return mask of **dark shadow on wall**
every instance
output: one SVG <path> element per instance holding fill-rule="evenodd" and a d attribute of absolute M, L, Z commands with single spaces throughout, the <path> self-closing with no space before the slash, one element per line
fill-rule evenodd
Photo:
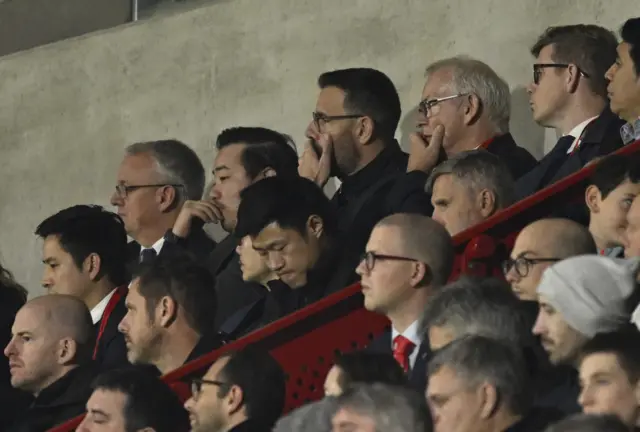
<path fill-rule="evenodd" d="M 518 145 L 527 149 L 535 157 L 539 160 L 544 154 L 544 146 L 545 136 L 544 129 L 538 125 L 533 121 L 532 115 L 529 103 L 529 96 L 525 87 L 519 86 L 514 89 L 511 94 L 511 109 L 510 130 L 515 140 Z"/>
<path fill-rule="evenodd" d="M 404 116 L 401 120 L 399 127 L 402 135 L 400 142 L 401 148 L 406 152 L 408 152 L 410 148 L 409 137 L 410 133 L 417 131 L 416 126 L 418 111 L 418 107 L 414 105 Z"/>

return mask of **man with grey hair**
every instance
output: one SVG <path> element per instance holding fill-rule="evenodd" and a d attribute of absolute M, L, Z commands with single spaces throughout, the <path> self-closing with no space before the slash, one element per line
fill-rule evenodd
<path fill-rule="evenodd" d="M 12 337 L 9 343 L 4 349 L 4 354 L 9 360 L 11 376 L 11 385 L 32 395 L 35 399 L 27 411 L 19 414 L 9 432 L 45 431 L 63 422 L 84 412 L 84 407 L 91 393 L 90 385 L 97 371 L 92 365 L 91 360 L 94 338 L 93 323 L 88 309 L 80 299 L 67 295 L 46 295 L 34 299 L 25 304 L 16 315 L 12 328 Z"/>
<path fill-rule="evenodd" d="M 410 164 L 414 164 L 417 169 L 428 172 L 437 164 L 442 154 L 451 157 L 462 152 L 482 148 L 497 156 L 506 163 L 513 177 L 517 178 L 535 167 L 537 163 L 535 158 L 525 149 L 516 145 L 509 131 L 511 99 L 509 88 L 506 82 L 501 78 L 486 63 L 463 55 L 438 61 L 427 67 L 426 80 L 418 110 L 419 114 L 417 127 L 419 131 L 411 135 Z"/>
<path fill-rule="evenodd" d="M 175 140 L 161 140 L 133 144 L 127 147 L 124 158 L 118 170 L 116 187 L 111 199 L 111 204 L 117 207 L 117 212 L 123 220 L 127 234 L 134 239 L 129 245 L 129 257 L 133 262 L 152 259 L 164 250 L 165 238 L 173 235 L 171 230 L 186 200 L 199 200 L 203 195 L 205 176 L 203 165 L 194 151 L 182 142 Z M 193 229 L 187 238 L 180 242 L 173 240 L 167 244 L 179 243 L 197 258 L 206 258 L 216 245 L 202 229 Z"/>
<path fill-rule="evenodd" d="M 484 150 L 476 150 L 457 154 L 437 166 L 432 172 L 427 183 L 426 189 L 431 195 L 431 201 L 434 208 L 432 217 L 446 228 L 449 233 L 453 236 L 485 220 L 502 209 L 509 207 L 514 201 L 514 181 L 503 161 L 496 156 Z"/>
<path fill-rule="evenodd" d="M 372 351 L 392 354 L 407 374 L 412 386 L 422 393 L 426 389 L 425 373 L 429 349 L 419 330 L 419 320 L 423 310 L 428 301 L 440 287 L 446 284 L 452 270 L 454 254 L 451 238 L 444 228 L 427 216 L 415 214 L 394 214 L 383 219 L 375 226 L 368 241 L 363 258 L 355 271 L 361 276 L 361 282 L 365 309 L 386 315 L 391 322 L 391 329 L 372 342 L 368 349 Z"/>
<path fill-rule="evenodd" d="M 482 336 L 468 336 L 453 342 L 437 352 L 428 366 L 429 383 L 426 398 L 432 413 L 435 432 L 498 432 L 516 430 L 539 431 L 562 415 L 558 412 L 540 409 L 532 410 L 533 388 L 526 359 L 518 346 Z"/>
<path fill-rule="evenodd" d="M 430 432 L 432 428 L 432 422 L 429 410 L 425 403 L 424 398 L 414 391 L 409 389 L 381 384 L 368 384 L 354 387 L 342 395 L 337 400 L 338 408 L 332 420 L 333 432 L 339 432 L 356 430 L 364 432 Z"/>
<path fill-rule="evenodd" d="M 300 407 L 278 420 L 273 430 L 275 432 L 326 432 L 332 429 L 332 420 L 337 408 L 337 402 L 335 398 L 331 397 L 326 397 L 318 401 L 304 405 Z"/>

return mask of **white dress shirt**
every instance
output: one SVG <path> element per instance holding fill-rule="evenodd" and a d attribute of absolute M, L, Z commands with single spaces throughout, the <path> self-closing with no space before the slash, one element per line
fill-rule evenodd
<path fill-rule="evenodd" d="M 571 135 L 575 138 L 572 144 L 568 150 L 566 154 L 571 154 L 574 150 L 586 127 L 594 120 L 599 116 L 595 116 L 584 121 L 573 128 L 567 135 Z"/>
<path fill-rule="evenodd" d="M 97 305 L 93 307 L 91 311 L 90 311 L 92 319 L 94 325 L 98 323 L 101 319 L 103 315 L 107 305 L 113 296 L 117 289 L 113 289 L 110 293 L 105 296 Z"/>
<path fill-rule="evenodd" d="M 164 237 L 162 237 L 152 245 L 151 248 L 147 248 L 141 247 L 140 253 L 140 257 L 141 255 L 143 250 L 150 249 L 154 249 L 157 255 L 159 255 L 163 247 L 165 241 Z"/>
<path fill-rule="evenodd" d="M 420 348 L 422 342 L 420 338 L 418 333 L 418 329 L 419 321 L 415 320 L 401 335 L 403 336 L 412 342 L 415 346 L 413 350 L 409 356 L 409 363 L 411 370 L 413 370 Z M 393 342 L 400 333 L 396 329 L 392 327 L 391 341 L 392 345 L 392 352 L 393 350 Z"/>

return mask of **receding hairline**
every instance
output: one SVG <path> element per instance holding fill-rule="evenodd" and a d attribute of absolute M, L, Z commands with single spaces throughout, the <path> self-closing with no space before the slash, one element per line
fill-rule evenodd
<path fill-rule="evenodd" d="M 546 253 L 558 255 L 558 258 L 567 258 L 578 255 L 594 253 L 597 251 L 592 235 L 587 228 L 580 224 L 569 219 L 557 218 L 549 218 L 536 221 L 525 227 L 521 232 L 519 236 L 524 233 L 529 236 L 544 239 L 543 245 L 550 250 L 544 251 Z M 544 235 L 536 236 L 539 231 L 544 233 Z"/>
<path fill-rule="evenodd" d="M 42 317 L 41 325 L 45 326 L 57 336 L 61 338 L 70 337 L 79 342 L 87 343 L 87 341 L 81 341 L 83 331 L 88 330 L 82 326 L 87 324 L 86 318 L 90 317 L 89 312 L 85 304 L 80 300 L 72 296 L 56 294 L 49 294 L 32 299 L 23 306 L 23 309 L 37 310 L 42 313 L 37 315 Z"/>

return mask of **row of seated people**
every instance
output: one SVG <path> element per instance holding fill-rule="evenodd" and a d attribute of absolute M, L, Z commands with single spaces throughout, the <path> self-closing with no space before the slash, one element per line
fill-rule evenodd
<path fill-rule="evenodd" d="M 405 237 L 418 238 L 436 228 L 401 221 L 420 214 L 431 216 L 454 236 L 523 197 L 575 171 L 591 161 L 638 138 L 640 18 L 626 22 L 619 45 L 611 31 L 595 26 L 566 26 L 548 29 L 534 45 L 534 81 L 529 87 L 534 118 L 543 126 L 556 128 L 562 137 L 554 149 L 538 163 L 512 140 L 507 127 L 510 109 L 508 86 L 486 64 L 460 56 L 429 65 L 418 120 L 419 132 L 411 135 L 411 154 L 404 155 L 393 138 L 400 116 L 399 96 L 389 78 L 373 69 L 349 69 L 325 73 L 319 78 L 320 94 L 307 134 L 309 140 L 299 161 L 288 137 L 265 128 L 233 128 L 218 136 L 211 194 L 203 199 L 205 170 L 193 150 L 174 140 L 139 143 L 128 147 L 118 173 L 112 202 L 118 209 L 117 216 L 97 207 L 75 206 L 46 219 L 35 231 L 43 239 L 44 285 L 50 292 L 78 297 L 90 313 L 93 339 L 91 357 L 103 370 L 128 362 L 150 364 L 164 374 L 224 343 L 311 303 L 363 277 L 365 307 L 369 301 L 366 277 L 377 260 L 415 263 L 416 258 L 382 253 L 367 246 L 373 227 L 388 215 L 401 213 L 394 225 L 411 227 Z M 634 249 L 632 211 L 613 224 L 603 208 L 614 200 L 613 189 L 635 185 L 634 175 L 628 169 L 614 186 L 594 184 L 586 199 L 592 218 L 592 230 L 602 250 L 625 246 L 629 256 Z M 18 313 L 6 351 L 12 379 L 26 370 L 23 350 L 38 325 L 39 313 L 20 322 Z M 371 306 L 391 319 L 393 330 L 380 344 L 391 352 L 396 334 L 416 333 L 417 317 L 405 310 L 399 316 Z M 507 265 L 507 278 L 527 278 L 522 269 L 561 258 L 534 258 L 524 252 Z M 416 268 L 409 285 L 442 284 L 450 272 L 435 275 Z M 203 223 L 217 222 L 231 234 L 217 246 L 202 230 Z M 320 190 L 332 176 L 342 180 L 341 188 L 330 201 Z M 29 391 L 47 411 L 52 403 L 43 397 L 51 383 Z M 428 358 L 418 350 L 402 365 L 409 373 L 412 362 Z M 140 261 L 128 286 L 127 263 Z M 200 263 L 181 255 L 187 250 Z M 632 202 L 633 192 L 628 192 L 624 202 Z M 24 418 L 27 423 L 37 417 L 31 413 Z M 433 243 L 433 237 L 426 236 L 421 242 Z M 415 378 L 424 382 L 426 375 L 418 373 Z M 74 354 L 63 349 L 57 356 Z M 135 240 L 126 245 L 126 234 Z"/>

